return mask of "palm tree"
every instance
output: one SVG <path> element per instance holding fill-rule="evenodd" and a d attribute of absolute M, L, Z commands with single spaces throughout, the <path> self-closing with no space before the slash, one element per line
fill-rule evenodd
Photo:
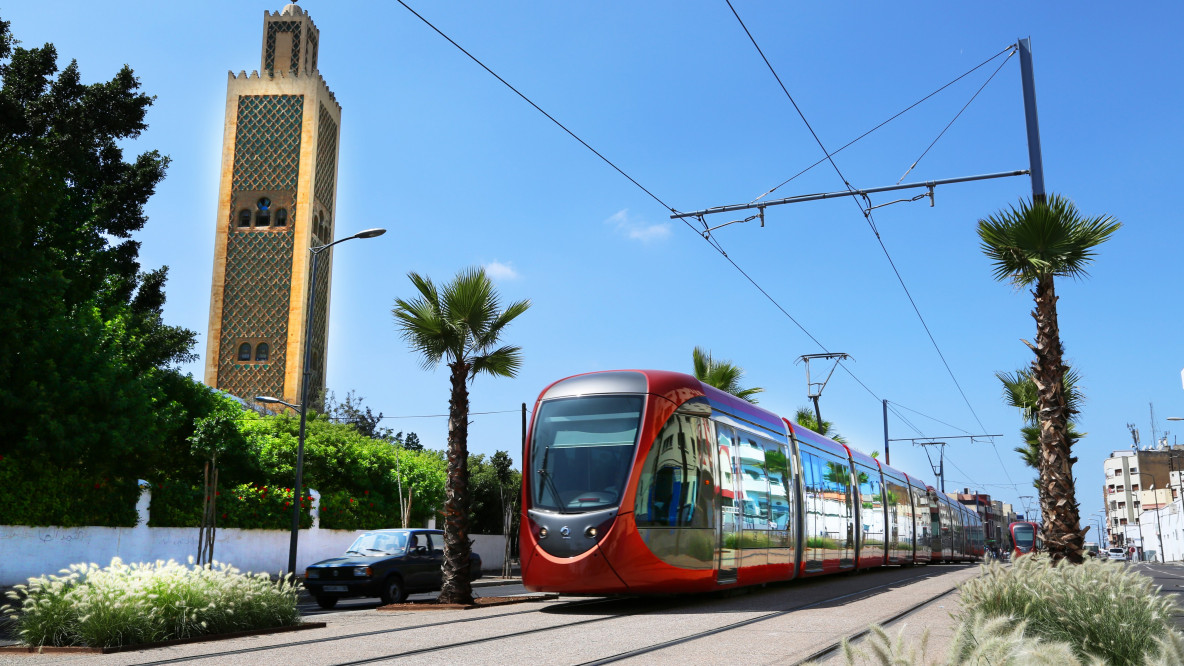
<path fill-rule="evenodd" d="M 841 435 L 834 430 L 832 422 L 824 419 L 821 423 L 818 423 L 814 411 L 808 407 L 799 407 L 795 413 L 794 420 L 796 423 L 817 433 L 830 438 L 839 443 L 846 444 L 847 440 Z"/>
<path fill-rule="evenodd" d="M 510 322 L 529 308 L 529 300 L 517 301 L 499 312 L 499 295 L 482 267 L 464 269 L 440 290 L 427 278 L 411 271 L 408 276 L 419 293 L 412 301 L 396 299 L 392 312 L 397 328 L 413 350 L 421 354 L 423 368 L 432 369 L 444 362 L 450 370 L 451 387 L 448 428 L 448 474 L 444 512 L 444 557 L 442 589 L 437 602 L 469 604 L 473 601 L 469 572 L 471 548 L 468 532 L 469 503 L 467 433 L 469 409 L 468 383 L 481 373 L 507 377 L 514 377 L 521 364 L 520 346 L 496 346 L 503 331 Z"/>
<path fill-rule="evenodd" d="M 1038 391 L 1030 369 L 1022 368 L 1012 373 L 997 372 L 996 376 L 1003 386 L 1003 398 L 1007 405 L 1019 409 L 1025 424 L 1020 428 L 1024 444 L 1014 448 L 1026 465 L 1038 471 L 1040 467 L 1040 428 L 1038 416 Z M 1079 406 L 1084 398 L 1079 387 L 1080 375 L 1076 369 L 1066 368 L 1063 384 L 1066 408 L 1070 415 L 1070 419 L 1079 412 Z M 1076 424 L 1071 420 L 1066 423 L 1066 432 L 1071 447 L 1086 434 L 1076 430 Z M 1042 497 L 1044 488 L 1037 479 L 1033 485 Z M 1076 462 L 1075 456 L 1071 461 Z"/>
<path fill-rule="evenodd" d="M 758 404 L 754 394 L 763 392 L 763 388 L 754 387 L 745 389 L 740 387 L 740 382 L 743 377 L 743 369 L 726 360 L 716 361 L 709 352 L 700 347 L 696 346 L 693 351 L 694 374 L 696 378 L 705 383 L 742 399 L 753 404 Z"/>
<path fill-rule="evenodd" d="M 992 261 L 994 277 L 1000 281 L 1009 281 L 1017 287 L 1032 287 L 1036 305 L 1032 313 L 1037 325 L 1036 345 L 1023 341 L 1037 356 L 1032 364 L 1032 376 L 1037 388 L 1040 453 L 1041 510 L 1044 517 L 1044 532 L 1049 551 L 1054 558 L 1080 562 L 1084 559 L 1084 533 L 1080 527 L 1079 507 L 1076 501 L 1067 424 L 1072 415 L 1066 404 L 1063 379 L 1066 371 L 1058 325 L 1054 276 L 1066 276 L 1079 278 L 1087 275 L 1085 267 L 1093 261 L 1096 247 L 1107 240 L 1122 225 L 1111 217 L 1082 218 L 1073 203 L 1060 195 L 1051 195 L 1046 200 L 1025 202 L 977 222 L 982 251 Z"/>

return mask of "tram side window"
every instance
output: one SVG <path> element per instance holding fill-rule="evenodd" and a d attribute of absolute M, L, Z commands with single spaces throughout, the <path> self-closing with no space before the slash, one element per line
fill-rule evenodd
<path fill-rule="evenodd" d="M 712 527 L 713 523 L 710 499 L 714 491 L 710 471 L 710 458 L 703 454 L 710 450 L 704 443 L 704 423 L 701 418 L 677 414 L 672 416 L 657 437 L 647 456 L 640 476 L 635 502 L 635 519 L 639 527 Z"/>
<path fill-rule="evenodd" d="M 758 439 L 745 433 L 740 435 L 738 453 L 743 495 L 743 528 L 753 530 L 770 530 L 770 510 L 769 483 L 765 462 L 765 452 Z"/>
<path fill-rule="evenodd" d="M 783 445 L 771 440 L 762 440 L 769 485 L 770 527 L 775 530 L 790 530 L 792 498 L 790 489 L 792 488 L 790 466 L 787 448 Z"/>
<path fill-rule="evenodd" d="M 805 534 L 807 548 L 816 548 L 823 547 L 822 541 L 825 537 L 825 530 L 823 512 L 823 505 L 825 501 L 825 488 L 823 478 L 823 463 L 816 455 L 801 450 L 801 462 L 804 486 Z"/>
<path fill-rule="evenodd" d="M 884 509 L 879 472 L 860 465 L 857 469 L 862 510 L 862 519 L 866 545 L 884 546 Z"/>

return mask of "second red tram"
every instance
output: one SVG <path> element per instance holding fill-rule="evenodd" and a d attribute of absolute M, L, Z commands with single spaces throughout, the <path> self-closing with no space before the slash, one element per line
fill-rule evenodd
<path fill-rule="evenodd" d="M 1011 538 L 1012 546 L 1012 559 L 1018 556 L 1043 551 L 1043 542 L 1041 528 L 1037 523 L 1028 521 L 1016 521 L 1009 524 L 1008 530 Z"/>
<path fill-rule="evenodd" d="M 537 401 L 525 450 L 520 547 L 523 582 L 530 590 L 580 594 L 699 592 L 895 564 L 971 561 L 981 557 L 985 543 L 979 515 L 907 473 L 678 372 L 629 370 L 591 373 L 560 380 L 545 389 Z"/>

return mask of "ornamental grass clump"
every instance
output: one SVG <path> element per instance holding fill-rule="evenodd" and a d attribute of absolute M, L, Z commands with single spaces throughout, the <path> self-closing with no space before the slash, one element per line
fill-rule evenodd
<path fill-rule="evenodd" d="M 69 646 L 112 647 L 298 624 L 300 618 L 296 605 L 299 587 L 289 578 L 273 583 L 267 574 L 243 574 L 226 564 L 185 567 L 173 561 L 126 565 L 117 557 L 104 569 L 95 564 L 76 564 L 60 572 L 64 575 L 32 578 L 27 585 L 20 585 L 8 594 L 13 603 L 5 611 L 24 643 L 31 646 Z"/>
<path fill-rule="evenodd" d="M 1160 595 L 1152 580 L 1121 564 L 1089 559 L 1077 566 L 1067 563 L 1055 564 L 1046 555 L 1019 557 L 1010 569 L 995 563 L 983 566 L 983 575 L 964 584 L 960 589 L 965 622 L 980 618 L 1007 618 L 1026 624 L 1027 633 L 1050 642 L 1068 644 L 1084 664 L 1099 660 L 1108 664 L 1179 663 L 1181 638 L 1171 622 L 1176 603 L 1167 595 Z"/>

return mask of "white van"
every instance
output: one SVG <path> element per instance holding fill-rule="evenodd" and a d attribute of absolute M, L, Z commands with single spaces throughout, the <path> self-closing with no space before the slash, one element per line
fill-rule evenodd
<path fill-rule="evenodd" d="M 1126 560 L 1126 552 L 1124 548 L 1120 547 L 1112 547 L 1107 550 L 1109 560 Z"/>

